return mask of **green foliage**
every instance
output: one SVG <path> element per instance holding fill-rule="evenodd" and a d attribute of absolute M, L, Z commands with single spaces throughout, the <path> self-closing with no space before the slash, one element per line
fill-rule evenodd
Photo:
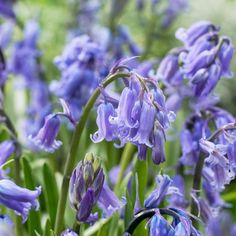
<path fill-rule="evenodd" d="M 28 226 L 29 235 L 35 235 L 35 232 L 42 234 L 41 221 L 41 216 L 40 211 L 30 211 L 28 218 L 27 224 Z M 24 184 L 26 188 L 31 189 L 31 190 L 35 188 L 34 176 L 33 175 L 31 167 L 28 160 L 24 157 L 22 158 L 22 162 L 24 177 Z"/>

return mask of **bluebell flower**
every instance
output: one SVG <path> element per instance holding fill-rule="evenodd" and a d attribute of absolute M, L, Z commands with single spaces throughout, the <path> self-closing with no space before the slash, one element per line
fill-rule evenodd
<path fill-rule="evenodd" d="M 0 235 L 5 236 L 14 236 L 14 224 L 12 220 L 6 215 L 0 215 Z"/>
<path fill-rule="evenodd" d="M 15 19 L 15 17 L 16 17 L 14 12 L 13 9 L 13 5 L 15 2 L 15 0 L 1 0 L 0 3 L 0 14 L 4 15 L 3 16 Z"/>
<path fill-rule="evenodd" d="M 36 190 L 30 190 L 23 188 L 20 187 L 10 180 L 6 179 L 1 179 L 0 182 L 0 203 L 11 209 L 15 211 L 15 213 L 21 216 L 23 220 L 23 224 L 26 221 L 30 210 L 32 209 L 36 209 L 37 210 L 39 206 L 37 199 L 41 192 L 41 187 L 37 187 Z"/>
<path fill-rule="evenodd" d="M 147 147 L 152 148 L 152 156 L 154 163 L 159 164 L 165 161 L 164 145 L 165 139 L 165 130 L 169 128 L 171 123 L 175 118 L 174 113 L 166 109 L 165 102 L 165 97 L 159 87 L 152 81 L 144 78 L 134 72 L 133 72 L 127 85 L 123 90 L 120 97 L 117 101 L 118 105 L 104 102 L 98 106 L 97 113 L 98 114 L 97 119 L 98 131 L 93 135 L 91 135 L 91 139 L 95 142 L 99 142 L 105 139 L 108 141 L 120 141 L 119 147 L 121 147 L 126 143 L 130 142 L 134 144 L 138 147 L 138 157 L 142 160 L 144 160 L 146 156 Z M 142 86 L 140 80 L 143 80 L 144 84 L 147 83 L 145 90 Z M 104 100 L 106 100 L 106 94 L 104 94 Z"/>
<path fill-rule="evenodd" d="M 179 14 L 181 12 L 186 9 L 187 5 L 188 5 L 186 0 L 169 0 L 168 3 L 168 7 L 164 10 L 163 14 L 163 18 L 161 22 L 161 26 L 164 28 L 168 28 L 176 18 Z"/>
<path fill-rule="evenodd" d="M 51 114 L 47 116 L 46 117 L 44 123 L 44 124 L 35 136 L 30 135 L 29 138 L 32 142 L 34 144 L 42 150 L 46 151 L 47 152 L 53 152 L 57 149 L 62 145 L 62 142 L 58 140 L 56 140 L 56 137 L 58 134 L 60 126 L 60 119 L 57 114 Z"/>
<path fill-rule="evenodd" d="M 103 186 L 104 180 L 104 176 L 103 171 L 98 160 L 94 158 L 92 154 L 87 154 L 84 160 L 80 162 L 74 170 L 70 178 L 69 197 L 71 205 L 77 212 L 76 217 L 78 221 L 85 222 L 91 222 L 96 220 L 96 215 L 92 214 L 92 210 L 96 203 L 97 203 L 98 199 L 101 194 Z"/>
<path fill-rule="evenodd" d="M 185 43 L 186 46 L 189 47 L 193 46 L 194 43 L 203 36 L 210 32 L 218 32 L 220 28 L 216 26 L 210 22 L 206 21 L 199 21 L 191 26 L 188 30 L 181 28 L 176 32 L 176 38 L 180 40 Z"/>
<path fill-rule="evenodd" d="M 110 103 L 100 104 L 97 109 L 97 117 L 96 122 L 98 127 L 98 131 L 92 135 L 91 136 L 92 141 L 96 143 L 99 142 L 100 142 L 105 139 L 108 141 L 110 141 L 114 139 L 114 134 L 116 127 L 117 126 L 112 124 L 108 121 L 110 117 L 115 115 L 115 110 L 112 104 Z"/>
<path fill-rule="evenodd" d="M 200 96 L 207 97 L 212 91 L 215 86 L 222 76 L 227 77 L 231 77 L 230 65 L 234 52 L 234 48 L 230 39 L 226 37 L 220 37 L 219 33 L 219 29 L 215 26 L 208 22 L 201 22 L 196 24 L 195 24 L 186 31 L 182 30 L 177 31 L 177 37 L 184 42 L 185 49 L 179 56 L 179 58 L 183 76 L 189 80 L 190 80 L 190 86 L 194 91 L 193 96 Z"/>
<path fill-rule="evenodd" d="M 169 176 L 165 175 L 158 175 L 156 178 L 157 186 L 156 190 L 153 191 L 148 197 L 145 201 L 144 204 L 145 208 L 154 208 L 158 207 L 166 195 L 173 194 L 177 194 L 181 195 L 177 187 L 171 186 L 172 182 L 171 178 Z"/>
<path fill-rule="evenodd" d="M 169 207 L 174 208 L 182 209 L 184 210 L 186 209 L 188 205 L 188 201 L 186 200 L 184 196 L 185 192 L 185 188 L 184 181 L 183 177 L 180 175 L 176 175 L 175 177 L 174 175 L 173 181 L 171 185 L 173 187 L 177 188 L 181 194 L 181 195 L 178 193 L 174 193 L 170 194 L 169 198 L 168 199 L 169 203 Z"/>
<path fill-rule="evenodd" d="M 121 201 L 116 195 L 109 187 L 106 183 L 105 183 L 102 188 L 98 201 L 98 206 L 102 209 L 103 213 L 103 216 L 107 218 L 108 217 L 110 217 L 113 213 L 117 211 L 121 211 L 125 204 L 125 201 Z"/>
<path fill-rule="evenodd" d="M 175 232 L 173 228 L 161 214 L 157 210 L 156 214 L 151 218 L 150 223 L 150 231 L 149 235 L 152 236 L 174 236 L 175 234 Z"/>
<path fill-rule="evenodd" d="M 78 234 L 74 232 L 74 231 L 70 229 L 67 229 L 61 233 L 61 236 L 78 236 Z"/>
<path fill-rule="evenodd" d="M 85 105 L 94 89 L 96 88 L 103 77 L 104 67 L 104 51 L 99 44 L 94 42 L 87 36 L 83 35 L 72 40 L 65 48 L 61 56 L 56 57 L 55 62 L 57 66 L 60 70 L 62 75 L 60 81 L 53 81 L 50 87 L 51 91 L 59 97 L 65 100 L 68 105 L 71 112 L 74 120 L 78 121 L 80 117 L 83 106 Z"/>

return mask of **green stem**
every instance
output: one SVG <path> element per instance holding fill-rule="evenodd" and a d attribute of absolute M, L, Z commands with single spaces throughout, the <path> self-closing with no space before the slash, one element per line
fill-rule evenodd
<path fill-rule="evenodd" d="M 203 169 L 205 157 L 203 153 L 201 153 L 198 160 L 197 164 L 195 168 L 194 176 L 193 181 L 193 190 L 197 190 L 196 193 L 197 197 L 198 196 L 200 195 L 201 183 L 202 169 Z M 192 199 L 191 204 L 191 214 L 195 216 L 198 216 L 199 212 L 198 213 L 198 208 L 197 204 L 194 199 Z M 198 221 L 194 220 L 193 223 L 194 226 L 197 230 L 198 228 Z"/>
<path fill-rule="evenodd" d="M 55 235 L 59 235 L 61 230 L 63 226 L 64 216 L 67 197 L 70 176 L 74 167 L 76 159 L 78 149 L 83 130 L 86 124 L 87 119 L 90 112 L 96 100 L 100 94 L 100 89 L 98 86 L 94 92 L 85 106 L 79 122 L 76 127 L 75 131 L 73 135 L 71 145 L 66 162 L 63 177 L 59 199 L 57 210 L 55 228 Z M 120 73 L 113 74 L 108 76 L 101 85 L 105 87 L 109 84 L 115 80 L 119 78 L 124 78 L 129 76 L 129 73 L 120 72 Z"/>
<path fill-rule="evenodd" d="M 125 147 L 121 157 L 120 166 L 120 170 L 119 170 L 117 182 L 115 188 L 115 192 L 118 193 L 119 189 L 124 173 L 130 162 L 130 161 L 134 154 L 136 150 L 136 146 L 130 143 L 127 143 Z"/>

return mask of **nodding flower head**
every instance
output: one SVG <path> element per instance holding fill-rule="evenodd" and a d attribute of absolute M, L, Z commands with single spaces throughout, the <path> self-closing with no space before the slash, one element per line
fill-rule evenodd
<path fill-rule="evenodd" d="M 79 163 L 73 172 L 70 179 L 69 196 L 70 201 L 71 205 L 77 212 L 77 220 L 83 222 L 89 222 L 94 220 L 93 214 L 91 214 L 92 210 L 98 199 L 102 190 L 103 185 L 104 181 L 104 175 L 103 170 L 100 165 L 99 160 L 93 156 L 94 155 L 90 153 L 86 155 L 84 160 L 79 162 Z"/>
<path fill-rule="evenodd" d="M 10 180 L 6 179 L 2 179 L 1 181 L 0 179 L 0 203 L 11 209 L 15 211 L 15 213 L 21 216 L 23 220 L 23 224 L 26 221 L 30 210 L 32 209 L 36 209 L 36 211 L 39 207 L 39 204 L 37 200 L 37 199 L 41 192 L 41 187 L 36 188 L 36 190 L 29 190 L 25 188 L 22 188 L 18 186 L 13 182 Z"/>
<path fill-rule="evenodd" d="M 30 134 L 29 138 L 33 143 L 34 144 L 42 150 L 46 151 L 47 152 L 53 152 L 57 149 L 62 145 L 62 142 L 55 139 L 58 134 L 60 126 L 60 119 L 57 114 L 49 114 L 45 119 L 43 127 L 42 127 L 34 137 L 31 135 Z"/>
<path fill-rule="evenodd" d="M 154 163 L 159 164 L 165 160 L 164 148 L 163 147 L 165 139 L 165 130 L 169 128 L 170 122 L 174 120 L 175 116 L 173 112 L 168 111 L 165 106 L 165 97 L 155 81 L 150 80 L 143 77 L 134 72 L 129 79 L 128 85 L 124 88 L 119 99 L 116 104 L 112 104 L 106 101 L 106 95 L 105 95 L 104 103 L 99 104 L 97 111 L 97 121 L 98 131 L 90 138 L 95 142 L 99 142 L 105 139 L 109 141 L 115 140 L 120 141 L 120 146 L 122 146 L 126 143 L 130 142 L 138 146 L 138 155 L 140 159 L 145 160 L 146 152 L 147 147 L 152 148 Z"/>

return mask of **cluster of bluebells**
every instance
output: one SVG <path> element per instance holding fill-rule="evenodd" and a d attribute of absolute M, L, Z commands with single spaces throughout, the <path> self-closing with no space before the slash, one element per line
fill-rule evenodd
<path fill-rule="evenodd" d="M 104 217 L 110 217 L 116 210 L 121 210 L 124 205 L 124 203 L 120 201 L 112 190 L 108 186 L 105 182 L 105 176 L 102 168 L 98 159 L 94 157 L 90 152 L 85 156 L 84 160 L 79 162 L 77 166 L 74 170 L 70 178 L 69 197 L 71 205 L 76 211 L 76 219 L 80 222 L 90 223 L 96 221 L 98 218 L 98 213 L 92 213 L 93 208 L 97 204 L 102 209 Z"/>
<path fill-rule="evenodd" d="M 145 209 L 136 210 L 135 217 L 142 217 L 143 213 L 141 212 L 153 212 L 149 221 L 150 229 L 149 235 L 152 236 L 160 235 L 161 236 L 178 235 L 185 236 L 192 235 L 201 236 L 202 234 L 195 229 L 193 225 L 189 215 L 186 210 L 188 203 L 184 196 L 184 179 L 180 176 L 176 176 L 173 180 L 168 176 L 159 174 L 156 178 L 157 186 L 155 190 L 147 197 L 144 203 Z M 168 201 L 170 205 L 166 208 L 159 208 L 161 204 L 166 196 L 169 196 Z M 171 223 L 164 218 L 163 214 L 169 215 L 174 218 Z M 134 205 L 137 207 L 137 204 Z M 136 200 L 137 202 L 137 195 Z"/>
<path fill-rule="evenodd" d="M 157 71 L 157 78 L 163 82 L 166 86 L 166 91 L 169 95 L 168 101 L 168 105 L 175 110 L 179 109 L 183 99 L 187 97 L 193 99 L 195 103 L 200 103 L 211 95 L 213 90 L 221 77 L 231 78 L 233 74 L 230 70 L 230 65 L 234 52 L 234 48 L 231 41 L 228 37 L 219 35 L 219 28 L 210 22 L 204 21 L 193 24 L 188 30 L 181 28 L 176 33 L 176 37 L 184 43 L 183 47 L 171 51 L 162 61 Z"/>
<path fill-rule="evenodd" d="M 78 121 L 80 117 L 83 105 L 85 105 L 94 89 L 98 86 L 105 73 L 104 58 L 104 52 L 102 48 L 98 44 L 94 42 L 86 35 L 82 35 L 73 39 L 65 48 L 61 56 L 59 56 L 55 59 L 55 63 L 60 70 L 62 77 L 60 81 L 53 81 L 50 87 L 52 92 L 59 97 L 64 99 L 68 105 L 74 120 Z"/>
<path fill-rule="evenodd" d="M 120 99 L 111 99 L 105 95 L 104 102 L 99 105 L 97 109 L 97 118 L 96 122 L 99 130 L 92 135 L 91 136 L 92 141 L 96 143 L 100 142 L 104 140 L 109 141 L 120 141 L 119 147 L 129 142 L 135 144 L 138 148 L 138 155 L 141 160 L 145 160 L 148 146 L 152 149 L 152 158 L 154 163 L 158 164 L 165 161 L 164 145 L 165 139 L 165 130 L 169 128 L 170 123 L 174 118 L 174 113 L 166 109 L 165 104 L 165 97 L 155 81 L 146 79 L 133 71 L 127 81 L 127 86 L 125 86 L 119 98 Z"/>
<path fill-rule="evenodd" d="M 157 78 L 163 82 L 166 88 L 165 90 L 168 94 L 167 107 L 177 111 L 180 107 L 182 100 L 186 98 L 190 99 L 190 108 L 193 110 L 187 119 L 181 132 L 181 141 L 182 155 L 179 163 L 187 168 L 185 174 L 193 174 L 201 155 L 205 156 L 201 175 L 203 180 L 202 185 L 203 192 L 200 194 L 196 194 L 200 189 L 193 189 L 192 196 L 199 209 L 199 213 L 206 224 L 219 213 L 219 209 L 228 205 L 221 199 L 220 194 L 224 189 L 226 184 L 229 184 L 231 180 L 235 178 L 235 149 L 234 145 L 235 141 L 235 119 L 231 114 L 216 106 L 217 99 L 213 96 L 213 90 L 222 76 L 229 78 L 233 75 L 230 69 L 230 65 L 234 52 L 234 48 L 230 39 L 225 36 L 219 36 L 219 27 L 216 26 L 209 22 L 204 21 L 193 24 L 189 29 L 179 29 L 176 33 L 176 37 L 184 43 L 183 47 L 171 51 L 162 61 L 157 71 Z"/>

